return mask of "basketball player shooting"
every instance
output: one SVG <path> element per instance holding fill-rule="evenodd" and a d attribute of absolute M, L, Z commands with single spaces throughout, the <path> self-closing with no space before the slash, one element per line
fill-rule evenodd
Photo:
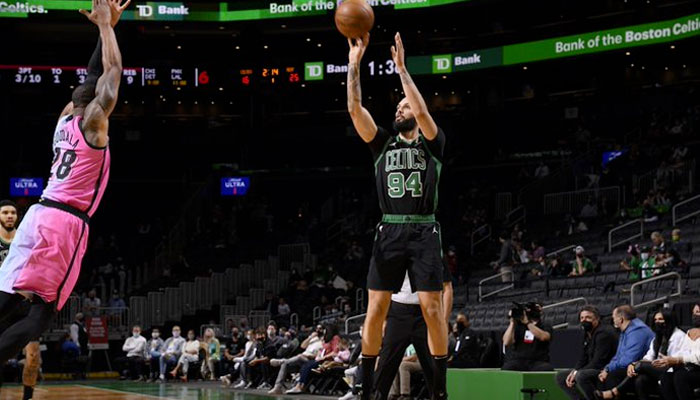
<path fill-rule="evenodd" d="M 377 228 L 368 277 L 369 300 L 362 341 L 363 400 L 370 399 L 376 359 L 382 343 L 382 326 L 387 314 L 392 293 L 400 290 L 407 271 L 412 290 L 418 292 L 422 313 L 428 328 L 428 344 L 435 363 L 433 399 L 446 399 L 447 328 L 442 305 L 443 271 L 440 226 L 435 219 L 438 198 L 437 193 L 441 170 L 446 136 L 432 118 L 420 93 L 406 69 L 404 48 L 399 32 L 395 37 L 395 43 L 391 51 L 406 96 L 397 106 L 393 126 L 398 135 L 394 136 L 376 124 L 369 112 L 362 105 L 360 78 L 360 63 L 369 42 L 369 33 L 358 39 L 348 39 L 350 45 L 347 90 L 349 112 L 358 135 L 369 145 L 374 158 L 377 192 L 383 217 Z"/>
<path fill-rule="evenodd" d="M 29 311 L 0 335 L 0 365 L 18 353 L 29 341 L 38 338 L 48 327 L 55 312 L 63 307 L 77 281 L 83 256 L 87 246 L 89 220 L 95 212 L 104 193 L 109 178 L 110 160 L 108 130 L 108 119 L 116 104 L 122 69 L 121 56 L 113 28 L 131 0 L 93 0 L 91 12 L 80 10 L 99 29 L 100 39 L 96 52 L 90 62 L 86 81 L 74 90 L 71 101 L 61 113 L 53 138 L 54 159 L 48 184 L 39 203 L 29 209 L 18 229 L 7 256 L 0 270 L 0 315 L 8 314 L 23 302 L 30 302 Z"/>

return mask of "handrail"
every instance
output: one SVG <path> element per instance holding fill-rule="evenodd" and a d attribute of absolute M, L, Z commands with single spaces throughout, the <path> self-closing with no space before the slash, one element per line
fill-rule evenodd
<path fill-rule="evenodd" d="M 616 227 L 610 230 L 608 234 L 608 252 L 612 252 L 612 248 L 619 246 L 618 245 L 626 243 L 638 237 L 643 237 L 644 229 L 644 220 L 640 218 L 641 219 L 636 219 Z M 613 232 L 615 232 L 632 225 L 638 223 L 640 224 L 640 233 L 614 243 L 612 241 L 612 236 Z"/>
<path fill-rule="evenodd" d="M 578 246 L 576 245 L 570 245 L 560 249 L 553 252 L 548 253 L 544 256 L 547 258 L 549 258 L 557 254 L 574 249 Z"/>
<path fill-rule="evenodd" d="M 362 288 L 358 288 L 356 291 L 356 302 L 355 307 L 357 312 L 362 311 L 365 309 L 364 296 L 364 292 Z"/>
<path fill-rule="evenodd" d="M 485 224 L 473 230 L 471 234 L 471 238 L 470 255 L 474 255 L 475 246 L 491 238 L 492 233 L 492 229 L 489 224 Z M 477 233 L 481 232 L 483 229 L 487 229 L 487 233 L 482 237 L 475 241 L 475 237 Z"/>
<path fill-rule="evenodd" d="M 670 297 L 674 297 L 682 295 L 682 286 L 681 282 L 682 278 L 680 274 L 676 272 L 668 272 L 670 273 L 663 274 L 634 283 L 630 288 L 630 305 L 637 307 L 641 307 L 656 303 L 664 300 Z M 659 297 L 655 299 L 644 302 L 637 304 L 635 304 L 634 298 L 635 288 L 640 286 L 657 280 L 661 280 L 670 277 L 675 277 L 677 285 L 677 293 L 672 293 L 669 295 Z"/>
<path fill-rule="evenodd" d="M 349 317 L 345 320 L 345 334 L 348 335 L 349 333 L 349 322 L 352 320 L 364 318 L 366 317 L 366 313 L 362 314 L 360 314 L 355 316 Z"/>
<path fill-rule="evenodd" d="M 320 319 L 322 315 L 322 311 L 320 306 L 315 306 L 312 311 L 313 319 L 314 324 Z"/>
<path fill-rule="evenodd" d="M 583 301 L 584 305 L 587 305 L 588 303 L 587 299 L 584 297 L 579 297 L 577 298 L 571 299 L 544 306 L 542 308 L 543 310 L 558 307 L 564 305 L 573 303 L 577 303 Z"/>
<path fill-rule="evenodd" d="M 699 199 L 700 199 L 700 195 L 698 195 L 685 200 L 678 203 L 672 207 L 672 223 L 674 227 L 680 222 L 693 217 L 700 214 L 700 207 L 696 210 L 682 217 L 678 218 L 677 215 L 677 209 L 678 207 Z"/>
<path fill-rule="evenodd" d="M 294 326 L 298 328 L 299 328 L 299 323 L 298 325 L 299 318 L 298 313 L 294 313 L 290 314 L 290 326 Z"/>
<path fill-rule="evenodd" d="M 544 194 L 543 199 L 543 215 L 570 213 L 571 214 L 578 214 L 583 206 L 588 200 L 592 196 L 598 199 L 603 197 L 610 200 L 616 198 L 617 212 L 621 207 L 621 195 L 622 191 L 620 186 L 607 186 L 588 189 L 584 189 L 569 191 L 564 191 L 548 193 Z"/>
<path fill-rule="evenodd" d="M 514 283 L 515 275 L 513 271 L 505 271 L 498 274 L 482 279 L 479 283 L 479 297 L 478 295 L 479 302 L 482 302 L 484 298 L 489 297 L 498 293 L 514 288 Z M 482 294 L 482 287 L 483 283 L 492 280 L 496 279 L 503 276 L 504 276 L 510 274 L 511 278 L 510 284 L 503 288 L 498 289 L 493 291 L 486 294 Z"/>
<path fill-rule="evenodd" d="M 522 221 L 525 222 L 526 220 L 527 210 L 526 210 L 524 205 L 520 205 L 514 209 L 509 212 L 505 217 L 505 222 L 509 228 L 510 227 L 511 227 L 518 223 Z M 522 210 L 522 215 L 514 220 L 515 221 L 510 221 L 510 217 L 514 214 Z"/>

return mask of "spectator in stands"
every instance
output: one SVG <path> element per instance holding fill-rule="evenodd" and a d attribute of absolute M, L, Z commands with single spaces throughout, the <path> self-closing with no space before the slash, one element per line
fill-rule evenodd
<path fill-rule="evenodd" d="M 267 336 L 267 332 L 261 327 L 255 331 L 256 340 L 255 343 L 255 355 L 253 359 L 247 362 L 242 363 L 240 368 L 241 382 L 234 387 L 238 389 L 244 388 L 249 389 L 253 387 L 257 377 L 260 382 L 258 389 L 270 388 L 268 384 L 270 369 L 269 361 L 275 356 L 277 349 Z"/>
<path fill-rule="evenodd" d="M 289 304 L 287 304 L 284 297 L 280 297 L 277 308 L 277 314 L 275 319 L 278 323 L 283 322 L 286 324 L 289 323 L 289 318 L 291 311 Z"/>
<path fill-rule="evenodd" d="M 300 345 L 304 352 L 291 358 L 282 360 L 278 359 L 274 359 L 269 362 L 272 367 L 280 367 L 274 387 L 267 393 L 272 394 L 284 394 L 284 382 L 287 376 L 289 368 L 299 368 L 308 362 L 314 360 L 316 356 L 323 346 L 322 338 L 325 336 L 325 329 L 322 325 L 318 325 L 314 331 Z"/>
<path fill-rule="evenodd" d="M 583 354 L 572 370 L 564 370 L 557 373 L 556 378 L 557 383 L 570 399 L 577 400 L 581 398 L 580 393 L 592 393 L 596 390 L 595 381 L 600 371 L 609 362 L 615 354 L 617 347 L 617 337 L 612 327 L 606 324 L 601 324 L 599 311 L 595 306 L 587 305 L 580 310 L 579 318 L 583 332 Z"/>
<path fill-rule="evenodd" d="M 679 259 L 678 254 L 672 245 L 667 245 L 663 236 L 660 232 L 656 231 L 651 234 L 651 239 L 653 243 L 653 253 L 655 260 L 655 266 L 658 271 L 657 274 L 662 272 L 666 268 L 677 266 Z"/>
<path fill-rule="evenodd" d="M 352 343 L 353 350 L 348 363 L 350 367 L 344 371 L 344 379 L 350 388 L 346 394 L 337 400 L 355 400 L 361 388 L 362 371 L 359 359 L 362 352 L 362 347 L 361 340 L 363 327 L 360 325 L 359 332 L 359 338 Z"/>
<path fill-rule="evenodd" d="M 422 368 L 417 355 L 413 344 L 410 344 L 408 348 L 405 350 L 403 358 L 399 367 L 399 372 L 395 377 L 391 390 L 389 393 L 389 397 L 399 400 L 408 400 L 411 396 L 411 374 L 414 373 L 422 372 Z"/>
<path fill-rule="evenodd" d="M 692 249 L 693 251 L 692 243 L 686 241 L 682 239 L 681 234 L 681 230 L 677 228 L 672 230 L 672 245 L 674 249 L 678 255 L 678 262 L 676 266 L 682 269 L 687 269 L 688 264 L 692 257 Z"/>
<path fill-rule="evenodd" d="M 87 316 L 98 315 L 98 310 L 101 305 L 101 301 L 99 297 L 97 297 L 97 293 L 95 288 L 92 288 L 88 293 L 87 297 L 83 301 L 83 311 Z"/>
<path fill-rule="evenodd" d="M 116 288 L 113 292 L 108 306 L 111 308 L 126 308 L 126 304 L 122 297 L 117 289 Z"/>
<path fill-rule="evenodd" d="M 571 267 L 572 271 L 570 272 L 569 276 L 582 276 L 588 274 L 592 274 L 595 269 L 593 262 L 589 258 L 585 256 L 584 249 L 582 246 L 578 246 L 574 249 L 575 255 L 575 259 L 571 263 Z"/>
<path fill-rule="evenodd" d="M 692 400 L 697 399 L 693 392 L 700 388 L 700 303 L 696 303 L 693 308 L 693 314 L 692 319 L 694 328 L 689 330 L 683 339 L 679 353 L 677 357 L 663 356 L 651 364 L 657 368 L 664 368 L 673 367 L 673 373 L 664 375 L 661 380 L 661 391 L 665 400 Z"/>
<path fill-rule="evenodd" d="M 641 277 L 641 268 L 642 262 L 640 254 L 640 249 L 638 245 L 630 245 L 627 250 L 628 256 L 620 262 L 620 268 L 623 270 L 629 271 L 629 279 L 632 281 L 638 281 Z"/>
<path fill-rule="evenodd" d="M 87 357 L 89 352 L 88 343 L 88 335 L 87 330 L 84 324 L 85 322 L 85 318 L 84 314 L 79 312 L 80 313 L 76 313 L 74 320 L 70 328 L 70 336 L 71 340 L 79 347 L 80 352 L 80 356 Z"/>
<path fill-rule="evenodd" d="M 209 378 L 210 381 L 215 381 L 217 378 L 216 374 L 217 370 L 217 365 L 219 364 L 221 355 L 220 350 L 220 342 L 215 336 L 215 331 L 211 328 L 207 328 L 205 331 L 202 346 L 205 351 L 205 360 L 202 362 L 201 369 L 202 378 L 205 379 Z"/>
<path fill-rule="evenodd" d="M 285 392 L 287 394 L 299 394 L 304 392 L 310 379 L 311 372 L 326 361 L 332 361 L 339 353 L 339 347 L 340 337 L 335 333 L 330 330 L 334 328 L 331 326 L 326 329 L 323 347 L 317 354 L 315 360 L 307 362 L 302 366 L 298 383 L 291 389 Z"/>
<path fill-rule="evenodd" d="M 128 377 L 132 377 L 135 381 L 139 381 L 143 380 L 142 370 L 144 363 L 146 351 L 146 340 L 141 334 L 141 327 L 137 325 L 132 328 L 132 336 L 127 338 L 121 350 L 127 353 L 126 357 L 122 357 L 116 360 L 117 364 L 123 365 L 120 369 L 122 379 L 126 379 Z"/>
<path fill-rule="evenodd" d="M 651 249 L 647 247 L 643 247 L 640 251 L 640 258 L 641 262 L 640 266 L 641 276 L 642 279 L 646 279 L 659 274 L 661 270 L 656 263 L 656 257 L 653 256 Z"/>
<path fill-rule="evenodd" d="M 160 336 L 160 332 L 158 328 L 153 328 L 151 335 L 151 338 L 147 344 L 147 350 L 146 359 L 150 366 L 150 371 L 148 381 L 151 382 L 158 378 L 160 358 L 164 350 L 164 342 Z"/>
<path fill-rule="evenodd" d="M 664 356 L 674 357 L 679 356 L 681 345 L 686 334 L 677 327 L 672 313 L 667 311 L 662 312 L 657 312 L 654 316 L 654 322 L 653 329 L 656 335 L 643 359 L 631 364 L 627 368 L 627 378 L 609 393 L 602 393 L 604 398 L 614 398 L 621 389 L 627 385 L 627 381 L 633 380 L 637 397 L 642 400 L 649 400 L 653 394 L 659 395 L 659 381 L 663 378 L 665 374 L 673 372 L 673 368 L 664 367 L 658 368 L 654 366 L 654 361 L 659 360 Z"/>
<path fill-rule="evenodd" d="M 564 260 L 560 254 L 556 254 L 548 263 L 547 274 L 552 277 L 563 277 L 568 275 L 571 271 L 571 264 L 564 261 Z"/>
<path fill-rule="evenodd" d="M 346 365 L 349 362 L 351 354 L 349 346 L 350 346 L 349 340 L 345 338 L 341 338 L 339 342 L 338 349 L 338 353 L 332 360 L 326 361 L 320 365 L 317 369 L 313 369 L 312 371 L 318 373 L 322 373 L 330 369 L 342 367 Z"/>
<path fill-rule="evenodd" d="M 448 361 L 449 368 L 478 368 L 480 365 L 480 351 L 477 334 L 471 328 L 470 322 L 466 314 L 458 312 L 455 323 L 457 330 L 457 335 L 456 342 L 452 350 L 452 354 Z"/>
<path fill-rule="evenodd" d="M 233 358 L 233 368 L 228 375 L 222 377 L 221 380 L 226 386 L 230 386 L 231 384 L 243 370 L 241 366 L 253 360 L 255 356 L 256 346 L 256 341 L 255 332 L 252 330 L 247 330 L 245 339 L 246 341 L 243 347 L 243 354 Z M 243 383 L 241 388 L 247 385 L 243 376 L 240 376 Z"/>
<path fill-rule="evenodd" d="M 172 337 L 166 340 L 163 347 L 164 351 L 159 359 L 160 373 L 159 378 L 164 383 L 166 370 L 168 366 L 176 365 L 182 354 L 183 348 L 185 343 L 185 339 L 181 337 L 181 328 L 177 325 L 172 328 Z"/>
<path fill-rule="evenodd" d="M 513 272 L 514 257 L 512 247 L 511 236 L 508 232 L 504 231 L 499 236 L 499 242 L 501 243 L 501 247 L 498 260 L 491 263 L 495 271 L 502 273 Z M 509 274 L 504 274 L 502 277 L 502 282 L 510 282 L 513 280 L 513 276 Z"/>
<path fill-rule="evenodd" d="M 234 359 L 243 356 L 245 349 L 246 340 L 241 335 L 238 327 L 234 325 L 231 329 L 231 339 L 226 344 L 224 351 L 222 360 L 223 364 L 221 376 L 235 373 L 235 364 Z"/>
<path fill-rule="evenodd" d="M 630 305 L 621 305 L 612 311 L 613 326 L 621 331 L 615 356 L 611 360 L 599 373 L 597 377 L 593 376 L 581 376 L 578 380 L 585 380 L 584 384 L 579 383 L 581 388 L 591 388 L 594 381 L 596 386 L 602 390 L 608 390 L 616 387 L 624 380 L 627 374 L 627 366 L 643 357 L 654 337 L 653 331 L 637 318 L 635 310 Z M 599 390 L 592 393 L 585 391 L 584 393 L 587 398 L 592 399 L 596 396 L 603 399 L 602 394 Z M 624 390 L 629 388 L 620 388 Z"/>
<path fill-rule="evenodd" d="M 183 345 L 183 349 L 177 365 L 170 373 L 172 377 L 177 377 L 178 372 L 182 371 L 182 375 L 181 380 L 186 383 L 188 379 L 187 376 L 190 363 L 195 363 L 199 361 L 200 341 L 196 337 L 194 330 L 189 330 L 186 343 Z"/>
<path fill-rule="evenodd" d="M 552 327 L 542 321 L 542 306 L 536 303 L 529 303 L 522 308 L 522 316 L 513 315 L 515 309 L 510 311 L 508 316 L 510 320 L 509 326 L 503 336 L 503 342 L 507 350 L 507 359 L 504 363 L 502 370 L 523 371 L 550 371 L 554 369 L 550 363 L 549 347 L 553 331 Z"/>
<path fill-rule="evenodd" d="M 586 204 L 582 208 L 579 214 L 580 218 L 588 220 L 594 219 L 598 217 L 598 207 L 594 197 L 590 196 Z"/>
<path fill-rule="evenodd" d="M 545 177 L 549 175 L 549 171 L 550 172 L 548 167 L 544 162 L 540 162 L 536 169 L 535 168 L 534 177 L 536 179 L 540 179 Z"/>
<path fill-rule="evenodd" d="M 540 263 L 544 262 L 546 254 L 545 253 L 545 249 L 538 240 L 531 240 L 531 247 L 532 251 L 530 254 L 530 261 Z"/>

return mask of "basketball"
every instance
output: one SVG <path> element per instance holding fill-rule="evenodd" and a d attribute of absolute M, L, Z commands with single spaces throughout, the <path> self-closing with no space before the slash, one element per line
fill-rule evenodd
<path fill-rule="evenodd" d="M 372 29 L 374 22 L 374 14 L 370 5 L 364 0 L 344 0 L 335 12 L 335 23 L 338 30 L 347 38 L 360 38 Z"/>

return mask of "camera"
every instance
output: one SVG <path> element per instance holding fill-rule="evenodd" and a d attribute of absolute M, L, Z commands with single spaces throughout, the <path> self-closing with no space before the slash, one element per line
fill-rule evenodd
<path fill-rule="evenodd" d="M 539 304 L 534 302 L 522 303 L 513 302 L 513 307 L 510 311 L 511 318 L 516 321 L 520 321 L 526 315 L 529 320 L 540 319 L 541 315 Z"/>

